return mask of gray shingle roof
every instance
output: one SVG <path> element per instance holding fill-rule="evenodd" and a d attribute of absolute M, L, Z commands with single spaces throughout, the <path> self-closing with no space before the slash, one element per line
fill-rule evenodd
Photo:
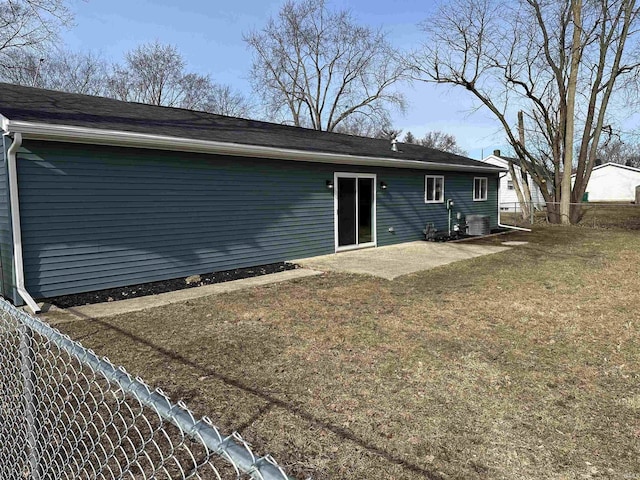
<path fill-rule="evenodd" d="M 132 132 L 185 138 L 189 139 L 233 143 L 289 149 L 404 160 L 416 160 L 472 167 L 486 167 L 485 163 L 465 157 L 417 145 L 398 143 L 398 152 L 393 152 L 389 141 L 320 131 L 266 122 L 230 117 L 195 111 L 120 101 L 112 99 L 0 83 L 0 114 L 12 121 L 26 121 L 48 124 L 85 127 L 103 130 Z"/>

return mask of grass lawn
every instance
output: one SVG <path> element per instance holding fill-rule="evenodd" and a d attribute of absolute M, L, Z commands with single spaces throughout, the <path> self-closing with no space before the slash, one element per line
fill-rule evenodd
<path fill-rule="evenodd" d="M 515 233 L 483 241 L 525 240 L 531 243 L 506 252 L 453 264 L 389 281 L 360 275 L 330 274 L 227 294 L 101 320 L 77 321 L 59 326 L 63 331 L 166 391 L 175 400 L 184 399 L 199 415 L 208 415 L 225 431 L 238 430 L 259 452 L 272 454 L 289 473 L 301 479 L 441 479 L 580 479 L 589 478 L 640 479 L 640 230 L 617 228 L 612 224 L 605 228 L 538 226 L 532 234 Z M 628 210 L 635 220 L 625 225 L 640 225 L 640 208 Z"/>

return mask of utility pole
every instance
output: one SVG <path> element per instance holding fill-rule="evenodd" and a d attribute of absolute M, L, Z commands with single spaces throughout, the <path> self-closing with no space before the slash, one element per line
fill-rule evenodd
<path fill-rule="evenodd" d="M 532 225 L 534 222 L 534 209 L 531 191 L 529 185 L 528 176 L 524 164 L 525 160 L 524 155 L 519 155 L 520 165 L 520 176 L 522 180 L 522 187 L 525 199 L 528 203 L 530 222 Z M 524 150 L 525 142 L 524 117 L 523 111 L 519 110 L 518 113 L 518 124 L 519 140 L 522 147 Z"/>
<path fill-rule="evenodd" d="M 37 82 L 39 75 L 41 66 L 43 63 L 45 59 L 44 58 L 40 58 L 33 78 L 32 85 L 34 88 L 37 84 Z"/>

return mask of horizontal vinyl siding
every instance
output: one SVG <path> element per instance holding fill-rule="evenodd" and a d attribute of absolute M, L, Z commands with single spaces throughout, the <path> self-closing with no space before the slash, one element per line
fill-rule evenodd
<path fill-rule="evenodd" d="M 7 137 L 3 135 L 0 156 L 0 259 L 2 270 L 0 277 L 0 281 L 1 287 L 0 292 L 7 298 L 16 301 L 16 295 L 13 277 L 13 244 L 10 214 L 10 205 L 7 158 L 6 152 L 9 146 Z"/>
<path fill-rule="evenodd" d="M 326 188 L 326 180 L 333 180 L 335 172 L 376 173 L 378 187 L 382 180 L 389 186 L 386 190 L 377 189 L 377 224 L 378 246 L 422 239 L 426 223 L 432 222 L 441 230 L 447 229 L 447 212 L 444 204 L 424 204 L 424 173 L 445 175 L 445 197 L 456 201 L 454 212 L 492 214 L 492 225 L 496 224 L 497 181 L 490 178 L 488 202 L 472 202 L 473 174 L 291 162 L 117 148 L 26 141 L 18 161 L 26 284 L 31 294 L 37 297 L 47 297 L 250 266 L 334 252 L 334 191 Z"/>
<path fill-rule="evenodd" d="M 417 171 L 408 176 L 401 171 L 390 170 L 377 179 L 388 184 L 387 190 L 378 190 L 377 222 L 378 245 L 390 245 L 424 238 L 423 232 L 427 224 L 432 223 L 438 231 L 448 232 L 448 213 L 445 202 L 439 203 L 425 203 L 424 198 L 425 175 L 440 175 L 445 178 L 444 199 L 451 199 L 455 202 L 452 214 L 452 226 L 456 221 L 456 213 L 460 212 L 463 216 L 474 215 L 490 215 L 492 228 L 497 227 L 497 192 L 498 182 L 497 175 L 488 176 L 488 188 L 487 201 L 473 202 L 473 182 L 477 174 L 452 172 L 431 172 Z M 393 232 L 389 232 L 389 227 L 393 227 Z"/>
<path fill-rule="evenodd" d="M 453 194 L 449 197 L 455 200 L 455 205 L 453 210 L 454 214 L 459 211 L 465 216 L 472 215 L 486 215 L 490 217 L 490 224 L 491 228 L 496 228 L 498 223 L 497 201 L 498 199 L 498 179 L 497 175 L 464 174 L 451 179 Z M 487 201 L 473 201 L 473 182 L 475 177 L 484 177 L 488 179 Z"/>
<path fill-rule="evenodd" d="M 34 296 L 44 297 L 250 266 L 333 252 L 333 196 L 324 183 L 333 170 L 324 166 L 286 162 L 256 160 L 114 148 L 96 148 L 74 145 L 29 142 L 18 156 L 27 287 Z"/>
<path fill-rule="evenodd" d="M 443 205 L 437 204 L 424 204 L 424 184 L 425 172 L 416 172 L 412 176 L 405 175 L 401 172 L 392 171 L 384 173 L 379 180 L 387 183 L 387 190 L 378 190 L 377 219 L 378 245 L 388 245 L 417 240 L 424 237 L 423 232 L 427 222 L 433 221 L 437 223 L 442 223 Z M 388 231 L 392 227 L 393 233 Z M 434 172 L 428 174 L 440 174 Z"/>

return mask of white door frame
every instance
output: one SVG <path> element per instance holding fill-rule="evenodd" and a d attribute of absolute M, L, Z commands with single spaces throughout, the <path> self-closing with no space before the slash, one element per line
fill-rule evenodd
<path fill-rule="evenodd" d="M 377 246 L 377 175 L 368 173 L 340 172 L 334 172 L 334 243 L 336 252 Z M 356 188 L 355 197 L 356 201 L 355 224 L 356 236 L 355 234 L 356 244 L 344 246 L 339 246 L 338 229 L 338 197 L 339 185 L 338 178 L 356 178 Z M 372 242 L 358 244 L 359 214 L 358 183 L 357 178 L 369 178 L 373 180 L 373 197 L 372 220 Z"/>

